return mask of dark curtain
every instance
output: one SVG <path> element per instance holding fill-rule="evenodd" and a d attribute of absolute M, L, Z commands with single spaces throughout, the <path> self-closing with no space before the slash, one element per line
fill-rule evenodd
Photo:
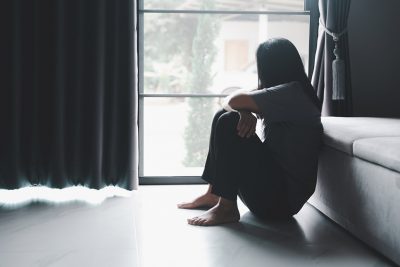
<path fill-rule="evenodd" d="M 332 36 L 325 31 L 320 23 L 315 60 L 314 69 L 312 79 L 312 84 L 316 90 L 319 98 L 322 102 L 322 115 L 327 116 L 352 116 L 352 96 L 350 70 L 350 62 L 348 42 L 348 36 L 346 31 L 339 39 L 338 46 L 340 53 L 340 57 L 344 62 L 345 69 L 344 82 L 344 99 L 334 99 L 332 96 L 333 92 L 332 90 L 333 86 L 332 63 L 335 58 L 333 51 L 335 46 Z M 335 33 L 339 33 L 347 28 L 347 20 L 349 12 L 351 0 L 319 0 L 319 6 L 320 20 L 328 30 Z"/>
<path fill-rule="evenodd" d="M 134 189 L 137 184 L 137 106 L 135 42 L 135 15 L 134 0 L 1 0 L 0 5 L 0 27 L 2 40 L 0 46 L 0 188 L 12 189 L 34 184 L 58 188 L 79 184 L 92 188 L 100 188 L 109 185 L 117 185 L 127 189 Z"/>

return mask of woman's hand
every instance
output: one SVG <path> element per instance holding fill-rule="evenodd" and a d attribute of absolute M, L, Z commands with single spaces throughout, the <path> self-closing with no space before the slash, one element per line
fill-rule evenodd
<path fill-rule="evenodd" d="M 256 129 L 257 119 L 251 112 L 245 111 L 239 111 L 240 117 L 237 127 L 238 135 L 243 138 L 246 137 L 248 138 L 255 134 Z"/>

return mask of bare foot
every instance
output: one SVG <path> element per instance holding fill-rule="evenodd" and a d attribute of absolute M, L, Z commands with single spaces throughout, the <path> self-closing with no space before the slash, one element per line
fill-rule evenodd
<path fill-rule="evenodd" d="M 179 203 L 177 206 L 182 209 L 188 209 L 205 208 L 209 208 L 214 206 L 218 203 L 219 199 L 219 197 L 215 195 L 210 192 L 208 192 L 198 197 L 192 201 L 191 202 L 187 202 Z"/>
<path fill-rule="evenodd" d="M 240 218 L 240 214 L 236 202 L 227 200 L 221 198 L 222 201 L 219 201 L 218 204 L 213 207 L 203 214 L 190 219 L 188 219 L 188 223 L 192 225 L 207 226 L 217 225 L 221 224 L 237 222 Z"/>

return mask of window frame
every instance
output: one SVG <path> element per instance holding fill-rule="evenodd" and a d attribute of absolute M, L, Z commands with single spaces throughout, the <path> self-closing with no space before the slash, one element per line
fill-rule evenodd
<path fill-rule="evenodd" d="M 137 46 L 138 60 L 138 116 L 139 142 L 139 167 L 139 185 L 161 185 L 184 184 L 203 184 L 207 183 L 198 176 L 144 176 L 144 127 L 140 127 L 144 124 L 144 102 L 145 98 L 154 97 L 175 97 L 198 98 L 213 98 L 224 97 L 227 95 L 221 94 L 205 94 L 183 93 L 144 93 L 144 73 L 143 69 L 144 63 L 144 55 L 143 51 L 144 45 L 144 15 L 152 13 L 191 14 L 243 14 L 266 15 L 308 15 L 310 23 L 309 36 L 309 66 L 308 71 L 310 78 L 314 66 L 313 62 L 315 52 L 315 48 L 318 31 L 318 4 L 316 0 L 304 0 L 304 11 L 264 11 L 210 10 L 198 10 L 156 9 L 144 9 L 144 0 L 138 0 L 137 17 L 137 26 L 138 42 Z M 315 27 L 315 21 L 317 25 Z"/>

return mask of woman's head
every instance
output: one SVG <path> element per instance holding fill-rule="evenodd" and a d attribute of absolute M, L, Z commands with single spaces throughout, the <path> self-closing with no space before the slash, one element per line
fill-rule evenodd
<path fill-rule="evenodd" d="M 257 65 L 259 81 L 259 88 L 266 88 L 294 81 L 302 81 L 306 76 L 300 56 L 296 48 L 289 40 L 282 38 L 273 38 L 259 45 L 256 54 Z"/>
<path fill-rule="evenodd" d="M 301 83 L 307 95 L 311 97 L 313 102 L 320 108 L 320 103 L 304 70 L 304 67 L 300 56 L 296 48 L 289 40 L 282 38 L 274 38 L 268 40 L 265 42 L 260 44 L 257 50 L 256 55 L 257 67 L 259 83 L 259 89 L 266 88 L 290 82 L 297 81 Z"/>

